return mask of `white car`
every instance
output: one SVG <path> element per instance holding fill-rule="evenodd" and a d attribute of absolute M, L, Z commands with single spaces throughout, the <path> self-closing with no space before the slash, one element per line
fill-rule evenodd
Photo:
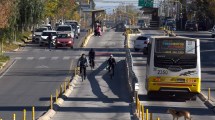
<path fill-rule="evenodd" d="M 47 31 L 43 31 L 43 32 L 40 39 L 39 44 L 39 46 L 43 46 L 48 45 L 48 37 L 51 33 L 52 39 L 52 44 L 55 45 L 55 41 L 57 36 L 57 31 L 51 30 L 45 30 Z"/>
<path fill-rule="evenodd" d="M 48 30 L 52 30 L 52 26 L 49 24 L 44 24 L 40 26 L 45 27 L 49 28 L 48 29 Z"/>
<path fill-rule="evenodd" d="M 147 52 L 147 46 L 149 42 L 149 37 L 147 36 L 138 36 L 134 42 L 134 50 L 136 51 L 143 50 L 144 54 L 148 53 Z"/>
<path fill-rule="evenodd" d="M 69 25 L 59 25 L 56 30 L 58 34 L 59 33 L 66 33 L 71 34 L 72 38 L 76 37 L 75 36 L 75 34 L 73 28 Z"/>

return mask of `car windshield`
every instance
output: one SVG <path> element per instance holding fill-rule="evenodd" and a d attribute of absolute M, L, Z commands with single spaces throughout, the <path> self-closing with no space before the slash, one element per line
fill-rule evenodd
<path fill-rule="evenodd" d="M 55 32 L 44 32 L 43 31 L 42 36 L 49 36 L 51 34 L 53 36 L 57 36 L 57 33 Z"/>
<path fill-rule="evenodd" d="M 147 40 L 147 37 L 141 36 L 139 36 L 139 38 L 138 36 L 136 40 Z"/>
<path fill-rule="evenodd" d="M 61 26 L 57 28 L 57 31 L 72 31 L 70 26 Z"/>
<path fill-rule="evenodd" d="M 69 38 L 72 37 L 68 34 L 59 34 L 58 33 L 57 38 Z"/>
<path fill-rule="evenodd" d="M 38 28 L 38 30 L 37 28 L 35 32 L 44 32 L 42 31 L 47 30 L 47 28 Z"/>

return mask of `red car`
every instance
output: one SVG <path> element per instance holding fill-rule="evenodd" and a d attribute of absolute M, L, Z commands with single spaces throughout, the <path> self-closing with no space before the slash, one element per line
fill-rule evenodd
<path fill-rule="evenodd" d="M 59 35 L 58 33 L 55 43 L 55 48 L 62 47 L 70 47 L 72 50 L 74 43 L 74 41 L 71 35 L 66 33 L 60 33 Z"/>

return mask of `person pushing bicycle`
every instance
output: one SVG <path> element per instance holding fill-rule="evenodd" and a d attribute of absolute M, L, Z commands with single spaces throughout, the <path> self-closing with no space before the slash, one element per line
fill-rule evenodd
<path fill-rule="evenodd" d="M 88 55 L 89 57 L 89 62 L 92 69 L 94 69 L 95 63 L 94 59 L 95 61 L 95 52 L 93 48 L 91 48 Z"/>
<path fill-rule="evenodd" d="M 88 67 L 88 62 L 86 58 L 85 54 L 82 54 L 78 61 L 78 65 L 80 68 L 80 74 L 82 74 L 82 68 L 83 70 L 84 73 L 83 74 L 85 75 L 83 76 L 85 80 L 86 78 L 86 67 Z"/>
<path fill-rule="evenodd" d="M 116 63 L 115 59 L 111 53 L 110 57 L 107 62 L 108 64 L 108 71 L 110 72 L 112 68 L 113 72 L 113 77 L 114 75 L 114 70 Z"/>

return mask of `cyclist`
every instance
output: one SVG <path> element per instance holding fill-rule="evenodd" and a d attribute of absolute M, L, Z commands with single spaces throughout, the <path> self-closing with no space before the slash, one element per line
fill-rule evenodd
<path fill-rule="evenodd" d="M 84 76 L 83 76 L 85 81 L 86 77 L 86 67 L 88 67 L 88 62 L 86 58 L 85 54 L 82 54 L 78 61 L 78 65 L 80 68 L 80 74 L 82 74 L 82 71 L 84 72 Z M 82 70 L 82 69 L 83 69 L 83 70 Z"/>
<path fill-rule="evenodd" d="M 88 55 L 89 57 L 89 62 L 92 69 L 94 69 L 95 64 L 94 59 L 95 61 L 95 52 L 93 48 L 91 48 Z"/>
<path fill-rule="evenodd" d="M 113 77 L 114 75 L 114 70 L 116 63 L 115 59 L 111 53 L 110 57 L 107 62 L 108 62 L 108 67 L 109 73 L 112 68 L 113 71 Z"/>

